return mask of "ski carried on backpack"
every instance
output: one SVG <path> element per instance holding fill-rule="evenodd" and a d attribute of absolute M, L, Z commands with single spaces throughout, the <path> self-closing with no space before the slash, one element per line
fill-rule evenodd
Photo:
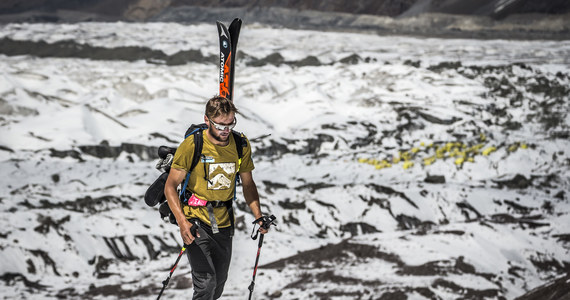
<path fill-rule="evenodd" d="M 219 90 L 220 95 L 233 101 L 234 67 L 238 40 L 242 23 L 241 18 L 234 18 L 228 29 L 222 22 L 216 21 L 219 35 L 220 57 Z M 147 190 L 144 198 L 147 205 L 154 206 L 161 204 L 159 211 L 162 218 L 168 218 L 173 225 L 177 223 L 169 208 L 163 191 L 170 169 L 171 164 L 176 150 L 174 147 L 161 146 L 158 150 L 159 161 L 156 166 L 159 171 L 163 172 L 159 177 Z M 207 128 L 206 124 L 192 124 L 185 133 L 184 139 L 192 135 L 197 142 L 194 151 L 193 159 L 191 167 L 184 184 L 183 192 L 189 179 L 189 174 L 197 164 L 200 158 L 202 147 L 201 143 L 202 139 L 202 131 Z M 242 158 L 243 148 L 247 146 L 247 142 L 239 133 L 232 131 L 236 145 L 239 157 Z M 184 195 L 180 194 L 181 199 Z"/>
<path fill-rule="evenodd" d="M 237 51 L 237 45 L 242 22 L 242 20 L 238 18 L 233 20 L 228 29 L 222 22 L 217 21 L 218 32 L 219 36 L 220 60 L 219 85 L 219 95 L 233 101 L 233 89 L 236 57 Z"/>
<path fill-rule="evenodd" d="M 234 71 L 235 59 L 237 51 L 237 44 L 242 23 L 241 19 L 237 18 L 233 20 L 228 29 L 224 24 L 218 21 L 217 24 L 219 34 L 220 52 L 219 95 L 233 101 L 233 93 Z M 160 204 L 159 209 L 160 217 L 169 219 L 170 223 L 177 224 L 176 220 L 170 209 L 164 193 L 164 189 L 175 153 L 177 148 L 165 146 L 158 147 L 159 160 L 156 167 L 162 173 L 147 190 L 144 196 L 145 203 L 152 207 Z M 188 202 L 188 196 L 186 192 L 186 188 L 190 178 L 190 174 L 195 167 L 202 156 L 203 138 L 203 131 L 209 127 L 205 124 L 192 124 L 187 130 L 184 136 L 185 139 L 192 136 L 195 143 L 191 166 L 185 179 L 179 195 L 180 200 L 183 202 Z M 231 132 L 235 141 L 239 162 L 243 158 L 244 148 L 247 147 L 247 141 L 243 134 L 232 130 Z M 160 299 L 182 255 L 185 251 L 188 245 L 184 245 L 166 280 L 162 282 L 163 286 L 157 298 Z M 233 203 L 236 199 L 236 193 L 235 188 L 239 176 L 236 176 L 236 183 L 234 186 L 234 200 L 228 201 L 226 207 L 230 216 L 232 235 L 235 226 L 233 212 Z M 194 229 L 193 235 L 196 236 Z"/>

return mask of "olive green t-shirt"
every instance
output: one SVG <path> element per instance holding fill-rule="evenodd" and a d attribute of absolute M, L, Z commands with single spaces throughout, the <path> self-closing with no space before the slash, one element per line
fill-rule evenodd
<path fill-rule="evenodd" d="M 251 157 L 251 148 L 249 142 L 246 137 L 247 147 L 243 147 L 243 156 L 240 166 L 234 138 L 231 133 L 229 139 L 229 144 L 225 146 L 220 146 L 212 144 L 204 131 L 202 135 L 203 139 L 203 144 L 202 155 L 198 163 L 192 171 L 189 180 L 188 185 L 186 189 L 202 200 L 213 201 L 232 201 L 234 196 L 235 180 L 237 172 L 250 172 L 255 168 Z M 191 135 L 180 144 L 175 154 L 171 168 L 178 169 L 182 169 L 188 172 L 190 168 L 195 145 L 193 135 Z M 198 218 L 206 224 L 211 225 L 206 207 L 192 207 L 183 202 L 182 207 L 185 215 L 188 219 L 193 218 Z M 218 227 L 222 228 L 231 226 L 229 215 L 226 207 L 218 207 L 214 209 L 214 213 Z"/>

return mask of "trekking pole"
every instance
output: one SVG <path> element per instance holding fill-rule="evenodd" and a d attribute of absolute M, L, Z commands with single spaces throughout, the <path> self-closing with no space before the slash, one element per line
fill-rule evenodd
<path fill-rule="evenodd" d="M 257 239 L 258 235 L 259 235 L 259 231 L 255 232 L 256 226 L 261 220 L 262 224 L 259 226 L 267 230 L 272 225 L 277 226 L 274 221 L 277 218 L 273 215 L 268 217 L 264 216 L 258 219 L 253 222 L 254 226 L 253 231 L 251 236 L 253 240 Z M 251 300 L 255 284 L 255 279 L 260 255 L 260 251 L 263 244 L 264 234 L 261 234 L 261 237 L 259 237 L 258 248 L 253 274 L 252 282 L 250 284 L 248 288 L 250 292 L 248 300 Z"/>
<path fill-rule="evenodd" d="M 162 282 L 163 286 L 157 298 L 157 300 L 159 300 L 163 292 L 168 284 L 170 279 L 171 279 L 172 275 L 178 264 L 183 254 L 189 246 L 188 244 L 184 244 L 174 264 L 171 269 L 168 277 Z M 197 237 L 197 233 L 196 233 L 198 225 L 196 223 L 196 226 L 192 226 L 190 229 L 191 233 L 193 236 Z"/>
<path fill-rule="evenodd" d="M 184 244 L 173 266 L 170 271 L 170 273 L 168 277 L 162 282 L 163 285 L 161 290 L 157 298 L 157 300 L 159 300 L 163 292 L 168 284 L 170 279 L 171 279 L 172 275 L 178 264 L 182 256 L 186 249 L 189 245 Z"/>

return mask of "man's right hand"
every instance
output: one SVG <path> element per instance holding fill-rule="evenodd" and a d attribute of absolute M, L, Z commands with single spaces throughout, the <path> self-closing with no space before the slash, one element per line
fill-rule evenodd
<path fill-rule="evenodd" d="M 197 230 L 195 230 L 196 234 L 196 236 L 193 235 L 192 232 L 195 229 L 192 227 L 197 226 L 190 222 L 186 219 L 185 219 L 180 222 L 178 222 L 182 239 L 183 239 L 184 244 L 188 245 L 192 243 L 195 239 L 195 238 L 199 238 L 200 236 Z"/>

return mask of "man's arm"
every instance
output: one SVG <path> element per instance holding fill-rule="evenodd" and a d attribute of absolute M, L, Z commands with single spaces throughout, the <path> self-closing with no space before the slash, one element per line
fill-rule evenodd
<path fill-rule="evenodd" d="M 241 179 L 243 190 L 244 197 L 254 216 L 256 220 L 257 219 L 261 218 L 262 214 L 260 204 L 258 191 L 251 172 L 240 172 L 239 174 Z M 260 228 L 260 232 L 263 234 L 267 233 L 267 230 L 263 228 Z"/>
<path fill-rule="evenodd" d="M 193 225 L 187 220 L 182 209 L 177 191 L 178 185 L 185 179 L 187 172 L 182 169 L 174 169 L 172 168 L 169 173 L 165 186 L 164 193 L 166 197 L 170 209 L 175 217 L 179 227 L 182 238 L 185 244 L 189 245 L 194 241 L 195 237 L 191 233 L 190 229 Z"/>

